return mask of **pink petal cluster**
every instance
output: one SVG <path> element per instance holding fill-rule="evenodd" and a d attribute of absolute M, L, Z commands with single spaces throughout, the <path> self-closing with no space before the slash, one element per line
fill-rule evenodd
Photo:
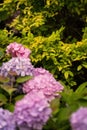
<path fill-rule="evenodd" d="M 73 130 L 87 130 L 87 107 L 82 107 L 80 108 L 75 112 L 71 115 L 70 121 L 72 129 Z"/>
<path fill-rule="evenodd" d="M 49 72 L 44 69 L 40 68 L 39 70 L 38 67 L 35 71 L 36 76 L 32 77 L 34 78 L 30 80 L 23 84 L 23 92 L 25 93 L 29 93 L 33 91 L 34 90 L 38 93 L 40 91 L 42 91 L 45 96 L 48 100 L 49 101 L 50 101 L 56 97 L 57 96 L 59 96 L 59 91 L 60 93 L 63 89 L 63 86 L 58 82 L 54 79 L 53 75 L 49 73 Z"/>
<path fill-rule="evenodd" d="M 53 74 L 49 73 L 49 71 L 41 67 L 39 68 L 35 68 L 34 71 L 34 76 L 42 75 L 47 74 L 47 75 L 51 75 Z"/>
<path fill-rule="evenodd" d="M 15 42 L 13 43 L 11 43 L 8 45 L 6 50 L 7 54 L 9 54 L 13 57 L 19 57 L 28 58 L 30 55 L 31 51 L 23 46 L 23 45 Z"/>
<path fill-rule="evenodd" d="M 51 112 L 52 112 L 49 104 L 45 98 L 45 97 L 42 92 L 37 92 L 39 93 L 33 92 L 32 93 L 25 95 L 23 99 L 17 102 L 16 103 L 14 113 L 14 118 L 18 127 L 20 128 L 24 128 L 24 127 L 26 128 L 22 130 L 42 130 L 43 125 L 45 125 L 45 124 L 51 116 Z"/>

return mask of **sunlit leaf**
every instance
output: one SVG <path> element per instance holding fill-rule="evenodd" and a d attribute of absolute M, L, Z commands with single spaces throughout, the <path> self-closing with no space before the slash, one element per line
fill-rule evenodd
<path fill-rule="evenodd" d="M 15 97 L 15 101 L 21 100 L 24 96 L 25 95 L 19 95 Z"/>
<path fill-rule="evenodd" d="M 86 89 L 87 85 L 87 82 L 82 83 L 76 90 L 75 93 L 82 94 L 80 93 L 84 93 L 82 92 Z"/>
<path fill-rule="evenodd" d="M 17 83 L 22 83 L 27 81 L 33 78 L 32 76 L 26 76 L 22 77 L 18 77 L 16 80 Z"/>
<path fill-rule="evenodd" d="M 77 67 L 77 71 L 80 71 L 82 69 L 82 65 L 80 65 Z"/>
<path fill-rule="evenodd" d="M 4 90 L 10 95 L 15 91 L 18 89 L 16 88 L 14 88 L 8 85 L 0 87 Z"/>

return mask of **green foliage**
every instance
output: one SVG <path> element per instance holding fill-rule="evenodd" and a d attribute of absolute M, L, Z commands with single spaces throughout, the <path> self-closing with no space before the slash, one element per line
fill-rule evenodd
<path fill-rule="evenodd" d="M 71 130 L 69 121 L 71 114 L 75 111 L 81 106 L 87 106 L 87 8 L 87 0 L 77 0 L 73 1 L 69 0 L 3 0 L 3 2 L 0 2 L 0 66 L 4 62 L 10 58 L 6 55 L 6 48 L 8 44 L 12 42 L 16 42 L 21 43 L 28 47 L 32 52 L 30 57 L 32 62 L 35 67 L 42 67 L 50 71 L 54 75 L 56 79 L 62 81 L 64 86 L 64 90 L 61 94 L 61 98 L 53 100 L 51 103 L 51 107 L 53 111 L 51 119 L 47 123 L 42 130 Z M 0 75 L 0 106 L 13 112 L 15 102 L 23 98 L 24 94 L 16 95 L 15 94 L 18 85 L 32 78 L 32 77 L 28 76 L 24 77 L 16 77 L 16 73 L 10 72 L 8 73 L 16 78 L 16 82 L 8 86 L 9 78 L 1 77 Z"/>
<path fill-rule="evenodd" d="M 32 77 L 31 76 L 17 77 L 18 76 L 14 73 L 10 72 L 9 74 L 11 77 L 11 79 L 7 77 L 0 76 L 0 107 L 4 107 L 4 108 L 9 110 L 12 111 L 14 110 L 14 106 L 16 102 L 17 101 L 22 99 L 24 95 L 22 92 L 17 95 L 16 92 L 17 94 L 17 90 L 20 85 L 28 80 L 30 80 Z M 14 80 L 15 79 L 17 80 Z"/>
<path fill-rule="evenodd" d="M 1 30 L 0 31 L 0 66 L 1 66 L 3 62 L 7 61 L 9 58 L 6 54 L 6 48 L 9 43 L 15 42 L 15 41 L 20 43 L 21 41 L 22 40 L 18 37 L 13 35 L 13 33 L 9 32 L 5 29 Z"/>
<path fill-rule="evenodd" d="M 1 60 L 4 56 L 4 53 L 2 48 L 0 48 L 0 58 Z"/>
<path fill-rule="evenodd" d="M 87 97 L 86 99 L 87 91 L 87 82 L 84 83 L 79 86 L 78 87 L 75 92 L 74 90 L 73 92 L 73 88 L 72 90 L 69 86 L 65 86 L 64 84 L 64 90 L 61 95 L 61 97 L 58 102 L 58 99 L 56 99 L 52 102 L 54 102 L 52 108 L 56 106 L 55 105 L 57 106 L 56 109 L 52 109 L 54 110 L 53 112 L 53 116 L 51 121 L 50 119 L 47 125 L 48 126 L 44 126 L 48 129 L 44 129 L 47 130 L 52 129 L 52 130 L 56 129 L 54 130 L 68 130 L 72 129 L 70 127 L 70 122 L 69 122 L 71 114 L 77 110 L 78 108 L 84 106 L 82 107 L 87 107 Z M 54 101 L 56 100 L 57 102 Z M 53 124 L 55 125 L 52 125 Z"/>
<path fill-rule="evenodd" d="M 21 77 L 18 77 L 16 80 L 17 83 L 23 83 L 33 78 L 31 77 L 33 76 L 25 76 Z"/>
<path fill-rule="evenodd" d="M 0 3 L 0 19 L 3 21 L 7 19 L 8 17 L 9 19 L 9 15 L 10 16 L 14 13 L 15 9 L 15 4 L 13 0 L 4 0 L 3 3 Z"/>
<path fill-rule="evenodd" d="M 86 9 L 87 4 L 86 0 L 79 0 L 74 1 L 66 0 L 39 0 L 35 1 L 35 0 L 13 0 L 3 0 L 3 1 L 0 5 L 0 15 L 1 23 L 4 21 L 6 27 L 8 27 L 15 33 L 17 32 L 15 31 L 20 31 L 20 33 L 25 34 L 29 32 L 31 32 L 36 36 L 40 35 L 47 36 L 51 34 L 52 32 L 57 30 L 62 26 L 66 27 L 65 28 L 64 33 L 64 38 L 63 36 L 64 41 L 68 41 L 69 42 L 71 40 L 81 39 L 82 32 L 82 28 L 84 28 L 85 27 L 87 22 Z M 78 22 L 78 27 L 77 25 Z"/>
<path fill-rule="evenodd" d="M 1 93 L 0 94 L 0 106 L 1 106 L 7 102 L 7 99 L 5 95 Z"/>
<path fill-rule="evenodd" d="M 83 32 L 83 39 L 87 39 L 87 28 L 86 26 L 83 30 L 84 34 Z"/>
<path fill-rule="evenodd" d="M 42 66 L 49 70 L 54 74 L 56 78 L 61 79 L 67 84 L 71 85 L 71 86 L 75 85 L 79 81 L 77 80 L 82 81 L 79 84 L 85 81 L 85 76 L 83 80 L 83 75 L 86 75 L 85 72 L 87 64 L 86 60 L 87 56 L 86 49 L 87 44 L 86 35 L 86 22 L 87 24 L 86 8 L 87 2 L 84 0 L 75 1 L 65 0 L 67 1 L 61 0 L 45 0 L 38 1 L 32 0 L 28 1 L 24 0 L 3 0 L 3 1 L 0 5 L 0 14 L 1 24 L 4 23 L 4 30 L 0 30 L 0 46 L 4 54 L 5 54 L 5 48 L 9 43 L 14 42 L 18 42 L 28 46 L 32 51 L 31 57 L 32 61 L 35 66 Z M 7 56 L 0 53 L 1 55 L 1 63 L 4 61 L 9 60 Z M 78 42 L 79 38 L 82 42 Z M 81 40 L 82 36 L 84 40 L 84 41 Z M 82 34 L 82 29 L 84 32 L 84 34 Z M 78 22 L 78 27 L 77 25 Z"/>
<path fill-rule="evenodd" d="M 68 84 L 72 86 L 77 84 L 78 83 L 80 84 L 86 80 L 85 76 L 83 81 L 82 75 L 86 75 L 87 61 L 87 50 L 86 52 L 87 45 L 87 41 L 86 39 L 82 41 L 75 43 L 71 44 L 63 43 L 61 40 L 61 36 L 63 28 L 60 28 L 60 30 L 56 30 L 58 31 L 52 33 L 49 37 L 43 37 L 41 36 L 35 37 L 33 41 L 27 46 L 32 50 L 31 59 L 32 61 L 35 66 L 42 66 L 49 70 L 49 71 L 55 75 L 55 77 L 61 80 L 61 79 L 67 83 L 65 84 Z M 79 78 L 80 82 L 78 80 Z M 77 80 L 76 78 L 77 76 Z"/>
<path fill-rule="evenodd" d="M 20 38 L 15 37 L 17 36 L 13 36 L 13 33 L 9 32 L 5 29 L 1 30 L 0 31 L 0 48 L 4 49 L 2 50 L 5 51 L 8 44 L 15 41 L 16 40 L 18 42 L 22 41 L 20 39 Z"/>

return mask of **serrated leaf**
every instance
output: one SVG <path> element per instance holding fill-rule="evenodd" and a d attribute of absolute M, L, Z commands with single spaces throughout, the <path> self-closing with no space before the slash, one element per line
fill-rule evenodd
<path fill-rule="evenodd" d="M 7 101 L 7 100 L 6 96 L 0 93 L 0 106 L 6 103 Z"/>
<path fill-rule="evenodd" d="M 22 77 L 18 77 L 16 80 L 17 83 L 22 83 L 27 81 L 33 78 L 33 76 L 26 76 Z"/>

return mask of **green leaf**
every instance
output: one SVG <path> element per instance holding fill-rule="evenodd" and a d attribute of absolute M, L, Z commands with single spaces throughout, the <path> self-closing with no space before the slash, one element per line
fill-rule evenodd
<path fill-rule="evenodd" d="M 65 78 L 68 79 L 69 74 L 67 70 L 64 74 Z"/>
<path fill-rule="evenodd" d="M 59 109 L 58 110 L 59 106 L 60 103 L 58 98 L 54 98 L 56 99 L 52 100 L 52 102 L 50 103 L 52 111 L 52 114 L 56 114 L 57 113 Z"/>
<path fill-rule="evenodd" d="M 0 47 L 0 60 L 4 55 L 4 53 L 1 49 Z"/>
<path fill-rule="evenodd" d="M 24 96 L 25 95 L 19 95 L 15 97 L 15 101 L 21 100 Z"/>
<path fill-rule="evenodd" d="M 3 83 L 8 83 L 10 79 L 8 77 L 4 77 L 0 75 L 0 82 Z"/>
<path fill-rule="evenodd" d="M 18 77 L 16 80 L 17 83 L 22 83 L 27 81 L 33 78 L 33 76 L 26 76 L 22 77 Z"/>
<path fill-rule="evenodd" d="M 86 63 L 81 65 L 83 65 L 83 67 L 87 68 L 87 64 Z"/>
<path fill-rule="evenodd" d="M 78 100 L 79 107 L 83 107 L 81 106 L 86 107 L 87 107 L 87 99 L 83 97 Z"/>
<path fill-rule="evenodd" d="M 68 124 L 67 120 L 68 122 L 71 112 L 72 111 L 68 108 L 61 108 L 59 112 L 58 111 L 57 120 L 56 124 L 59 130 L 64 130 L 65 125 L 68 125 L 67 122 Z M 65 130 L 66 130 L 66 129 L 65 128 Z"/>
<path fill-rule="evenodd" d="M 0 106 L 6 103 L 7 101 L 7 100 L 6 96 L 0 93 Z"/>
<path fill-rule="evenodd" d="M 82 65 L 80 65 L 77 67 L 77 71 L 80 71 L 82 69 Z"/>
<path fill-rule="evenodd" d="M 76 90 L 75 93 L 78 94 L 76 93 L 80 94 L 84 92 L 83 91 L 86 89 L 87 83 L 87 82 L 82 83 Z"/>
<path fill-rule="evenodd" d="M 6 109 L 12 112 L 14 111 L 14 105 L 12 104 L 6 104 L 5 106 L 5 110 Z"/>
<path fill-rule="evenodd" d="M 4 90 L 10 95 L 15 91 L 18 89 L 14 88 L 10 87 L 12 86 L 2 86 L 1 88 Z"/>

